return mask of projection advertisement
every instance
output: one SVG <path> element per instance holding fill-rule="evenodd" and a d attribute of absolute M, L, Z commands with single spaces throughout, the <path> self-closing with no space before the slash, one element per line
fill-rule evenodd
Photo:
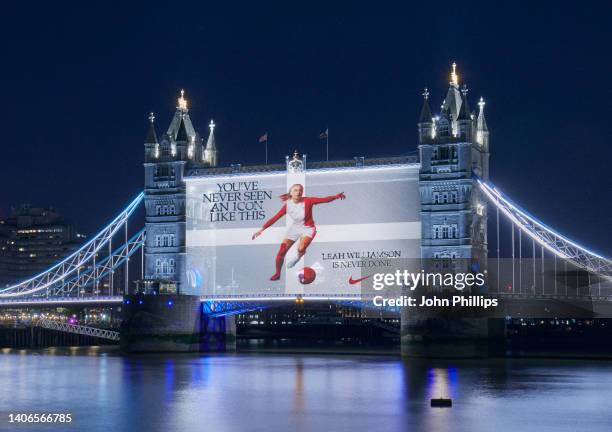
<path fill-rule="evenodd" d="M 418 167 L 413 165 L 392 165 L 388 166 L 311 170 L 295 173 L 283 172 L 187 178 L 186 274 L 181 282 L 190 291 L 213 297 L 268 297 L 293 295 L 314 296 L 335 296 L 360 294 L 360 281 L 369 274 L 382 271 L 393 266 L 394 259 L 419 258 L 421 230 L 419 218 Z"/>

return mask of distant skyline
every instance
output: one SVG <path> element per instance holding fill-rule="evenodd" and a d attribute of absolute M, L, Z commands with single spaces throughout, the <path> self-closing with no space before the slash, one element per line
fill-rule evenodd
<path fill-rule="evenodd" d="M 460 84 L 468 84 L 471 110 L 482 95 L 491 136 L 491 178 L 502 190 L 544 222 L 592 250 L 612 256 L 612 176 L 610 170 L 612 151 L 610 69 L 610 4 L 556 2 L 553 7 L 531 3 L 486 3 L 472 7 L 463 2 L 405 5 L 399 9 L 353 8 L 334 6 L 305 10 L 290 5 L 272 10 L 260 5 L 230 11 L 216 10 L 200 2 L 162 5 L 129 3 L 118 6 L 40 4 L 33 15 L 29 5 L 4 5 L 4 23 L 0 30 L 5 66 L 0 72 L 3 130 L 0 217 L 7 217 L 11 205 L 51 206 L 91 236 L 143 188 L 143 154 L 149 111 L 155 111 L 158 135 L 165 131 L 174 112 L 179 89 L 185 89 L 194 126 L 206 139 L 210 120 L 214 118 L 220 165 L 264 163 L 264 145 L 257 141 L 267 131 L 270 137 L 269 162 L 276 163 L 296 149 L 314 159 L 324 159 L 325 142 L 317 138 L 328 127 L 330 159 L 400 155 L 417 150 L 417 123 L 424 86 L 429 88 L 432 110 L 437 111 L 447 89 L 451 62 L 456 61 Z"/>

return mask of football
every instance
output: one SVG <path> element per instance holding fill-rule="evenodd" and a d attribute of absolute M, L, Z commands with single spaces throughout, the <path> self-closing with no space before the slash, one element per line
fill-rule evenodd
<path fill-rule="evenodd" d="M 298 274 L 298 278 L 300 283 L 305 285 L 308 284 L 312 283 L 315 279 L 316 278 L 316 274 L 315 270 L 309 267 L 303 267 Z"/>

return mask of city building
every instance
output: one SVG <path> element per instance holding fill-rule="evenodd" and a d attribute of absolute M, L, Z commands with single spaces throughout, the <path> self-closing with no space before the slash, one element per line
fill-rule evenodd
<path fill-rule="evenodd" d="M 77 232 L 72 224 L 68 222 L 57 212 L 49 208 L 37 208 L 23 205 L 18 208 L 12 210 L 8 218 L 0 221 L 0 286 L 8 285 L 28 278 L 35 275 L 49 267 L 78 248 L 85 236 Z"/>

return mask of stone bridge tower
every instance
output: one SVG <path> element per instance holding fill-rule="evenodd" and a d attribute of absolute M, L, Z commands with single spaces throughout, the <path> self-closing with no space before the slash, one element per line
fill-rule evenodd
<path fill-rule="evenodd" d="M 166 132 L 158 138 L 155 128 L 155 116 L 151 112 L 149 129 L 145 144 L 145 219 L 146 236 L 144 264 L 144 279 L 138 282 L 136 292 L 125 296 L 122 308 L 121 347 L 127 352 L 224 350 L 235 341 L 235 326 L 233 320 L 224 318 L 211 318 L 203 315 L 199 292 L 191 292 L 188 287 L 180 286 L 181 277 L 185 272 L 186 250 L 186 187 L 184 178 L 190 169 L 215 166 L 217 162 L 217 149 L 214 136 L 214 124 L 211 120 L 209 137 L 205 145 L 191 122 L 186 98 L 181 90 L 176 111 Z"/>
<path fill-rule="evenodd" d="M 155 128 L 154 115 L 149 116 L 150 124 L 145 146 L 145 198 L 146 220 L 145 279 L 141 281 L 140 290 L 147 292 L 186 294 L 200 294 L 187 292 L 187 287 L 180 286 L 180 276 L 185 272 L 185 228 L 186 214 L 185 210 L 186 194 L 184 177 L 188 169 L 196 167 L 209 167 L 217 165 L 217 149 L 214 136 L 214 124 L 211 120 L 209 136 L 206 145 L 192 124 L 183 90 L 181 92 L 175 113 L 166 132 L 158 139 Z"/>
<path fill-rule="evenodd" d="M 486 201 L 477 186 L 476 178 L 489 179 L 489 134 L 484 115 L 484 100 L 480 99 L 477 113 L 469 110 L 467 85 L 460 86 L 456 66 L 453 62 L 450 83 L 439 114 L 433 116 L 429 104 L 429 93 L 427 89 L 423 92 L 424 101 L 418 124 L 420 162 L 419 187 L 421 210 L 421 253 L 423 269 L 431 273 L 480 272 L 487 274 L 487 214 Z M 467 357 L 488 355 L 492 327 L 486 318 L 465 317 L 458 309 L 440 315 L 426 309 L 403 308 L 401 314 L 401 331 L 402 353 L 411 356 L 442 357 Z M 453 287 L 424 287 L 422 293 L 429 291 L 439 292 L 458 293 Z M 478 290 L 470 290 L 473 295 Z"/>
<path fill-rule="evenodd" d="M 422 236 L 421 254 L 423 259 L 438 259 L 437 264 L 454 266 L 457 271 L 471 270 L 485 272 L 487 264 L 487 215 L 486 200 L 477 188 L 475 176 L 487 180 L 489 175 L 489 134 L 484 115 L 484 102 L 481 97 L 476 113 L 469 110 L 468 90 L 465 84 L 460 88 L 458 72 L 453 62 L 448 90 L 438 115 L 432 115 L 429 103 L 429 93 L 427 89 L 423 92 L 424 101 L 418 123 L 419 149 L 421 165 L 419 183 L 421 206 Z"/>

